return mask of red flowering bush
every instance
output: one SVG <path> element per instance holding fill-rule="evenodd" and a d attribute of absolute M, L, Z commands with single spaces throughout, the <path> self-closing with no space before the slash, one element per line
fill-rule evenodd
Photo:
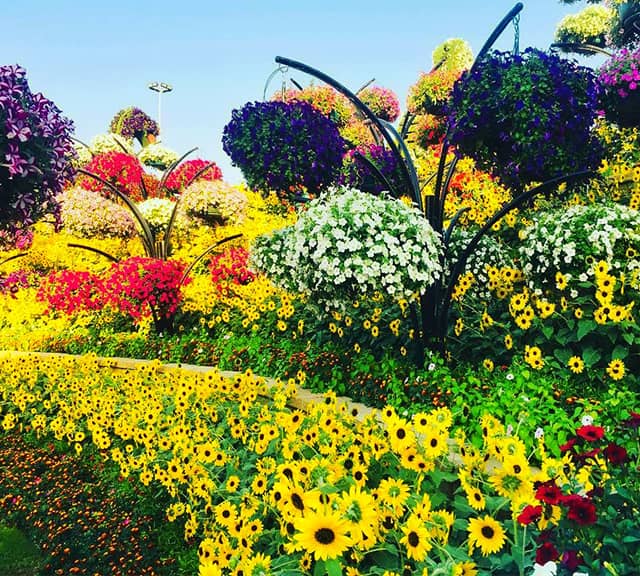
<path fill-rule="evenodd" d="M 107 181 L 132 200 L 136 202 L 143 199 L 144 195 L 140 184 L 144 174 L 143 166 L 136 157 L 118 151 L 108 151 L 94 156 L 91 161 L 86 167 L 87 171 L 92 173 Z M 113 196 L 112 191 L 98 180 L 83 173 L 77 180 L 76 184 L 83 189 L 99 192 L 107 197 Z"/>
<path fill-rule="evenodd" d="M 135 321 L 152 314 L 157 329 L 171 329 L 170 322 L 177 311 L 182 298 L 181 285 L 188 283 L 188 278 L 182 281 L 182 276 L 185 268 L 183 264 L 176 261 L 142 257 L 133 257 L 124 261 L 115 263 L 103 277 L 88 272 L 65 270 L 51 272 L 43 281 L 38 292 L 38 299 L 47 303 L 49 312 L 58 311 L 69 315 L 88 310 L 100 310 L 107 306 L 126 314 Z"/>
<path fill-rule="evenodd" d="M 571 574 L 577 570 L 591 574 L 602 574 L 601 567 L 608 566 L 608 572 L 619 576 L 637 574 L 637 568 L 640 564 L 640 521 L 638 514 L 640 503 L 639 431 L 640 425 L 640 414 L 631 412 L 630 417 L 615 430 L 607 431 L 602 427 L 593 425 L 590 418 L 583 419 L 583 424 L 561 449 L 564 453 L 563 464 L 554 477 L 538 485 L 535 504 L 527 505 L 517 519 L 523 525 L 537 524 L 544 528 L 539 534 L 536 562 L 541 565 L 551 562 L 559 562 L 557 575 Z"/>
<path fill-rule="evenodd" d="M 185 268 L 183 264 L 176 261 L 142 257 L 136 256 L 113 265 L 105 281 L 108 302 L 116 308 L 128 314 L 135 320 L 151 313 L 158 319 L 171 319 L 177 311 L 181 301 L 180 282 Z"/>
<path fill-rule="evenodd" d="M 431 114 L 420 114 L 415 119 L 411 131 L 411 137 L 416 144 L 426 150 L 432 146 L 442 144 L 446 130 L 446 121 L 442 116 L 438 116 Z"/>
<path fill-rule="evenodd" d="M 206 180 L 210 181 L 221 180 L 223 175 L 221 170 L 215 163 L 206 161 L 201 159 L 194 159 L 182 163 L 172 171 L 165 183 L 165 187 L 170 190 L 176 192 L 182 191 L 192 180 L 197 174 L 208 166 L 210 166 L 198 176 L 198 179 Z"/>
<path fill-rule="evenodd" d="M 40 285 L 37 296 L 37 300 L 46 302 L 48 306 L 48 311 L 59 311 L 69 315 L 88 310 L 101 310 L 105 305 L 106 301 L 104 284 L 100 277 L 90 272 L 69 270 L 51 271 L 45 278 Z"/>
<path fill-rule="evenodd" d="M 255 275 L 249 268 L 248 262 L 249 256 L 248 250 L 242 247 L 231 247 L 223 252 L 212 257 L 209 265 L 212 281 L 215 289 L 221 293 L 227 294 L 233 284 L 240 285 L 249 283 L 254 279 Z"/>

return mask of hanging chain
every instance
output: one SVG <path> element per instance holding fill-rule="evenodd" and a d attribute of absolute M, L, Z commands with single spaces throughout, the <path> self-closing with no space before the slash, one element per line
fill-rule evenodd
<path fill-rule="evenodd" d="M 282 65 L 281 64 L 278 68 L 281 73 L 281 98 L 282 102 L 286 102 L 286 76 L 285 76 L 288 71 L 288 66 Z"/>
<path fill-rule="evenodd" d="M 520 26 L 520 14 L 517 14 L 513 20 L 514 36 L 514 41 L 513 52 L 516 56 L 519 52 L 519 48 Z"/>

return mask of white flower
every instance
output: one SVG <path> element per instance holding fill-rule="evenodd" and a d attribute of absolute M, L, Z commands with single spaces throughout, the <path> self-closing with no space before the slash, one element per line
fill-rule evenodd
<path fill-rule="evenodd" d="M 584 415 L 581 420 L 581 424 L 584 426 L 588 426 L 592 425 L 594 420 L 592 416 L 588 415 Z"/>
<path fill-rule="evenodd" d="M 543 437 L 544 436 L 544 432 L 543 428 L 539 427 L 535 430 L 534 435 L 535 439 L 539 439 Z"/>
<path fill-rule="evenodd" d="M 514 375 L 511 373 L 507 373 L 506 375 L 506 379 L 510 381 L 514 379 Z"/>
<path fill-rule="evenodd" d="M 557 566 L 554 561 L 549 561 L 543 565 L 536 563 L 534 565 L 534 570 L 531 576 L 555 576 L 557 572 Z"/>
<path fill-rule="evenodd" d="M 436 366 L 434 363 L 430 363 L 427 368 L 429 372 L 435 370 Z"/>

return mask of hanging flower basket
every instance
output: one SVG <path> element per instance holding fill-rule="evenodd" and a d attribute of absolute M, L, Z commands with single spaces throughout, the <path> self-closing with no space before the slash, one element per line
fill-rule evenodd
<path fill-rule="evenodd" d="M 623 48 L 611 57 L 599 70 L 599 78 L 604 90 L 602 102 L 606 118 L 622 127 L 635 127 L 640 126 L 640 47 L 633 51 Z"/>
<path fill-rule="evenodd" d="M 596 77 L 590 69 L 578 65 L 559 56 L 529 48 L 520 54 L 494 52 L 487 55 L 474 70 L 464 75 L 454 88 L 449 113 L 449 118 L 452 140 L 459 154 L 473 158 L 480 169 L 488 171 L 500 178 L 505 185 L 520 189 L 533 182 L 540 182 L 566 174 L 596 168 L 600 162 L 603 148 L 592 129 L 599 103 L 599 88 Z"/>

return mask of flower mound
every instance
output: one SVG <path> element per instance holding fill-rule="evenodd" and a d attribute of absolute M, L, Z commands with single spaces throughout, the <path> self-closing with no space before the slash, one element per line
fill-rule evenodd
<path fill-rule="evenodd" d="M 62 220 L 65 227 L 74 234 L 85 238 L 98 237 L 107 237 L 130 238 L 136 234 L 136 226 L 128 210 L 122 206 L 105 198 L 98 193 L 76 188 L 72 188 L 65 191 L 60 197 L 62 208 Z"/>
<path fill-rule="evenodd" d="M 150 144 L 150 145 L 143 147 L 138 154 L 138 159 L 145 165 L 163 170 L 167 168 L 172 164 L 178 160 L 179 156 L 172 150 L 159 144 Z"/>
<path fill-rule="evenodd" d="M 542 181 L 577 171 L 598 168 L 602 154 L 602 147 L 592 130 L 598 106 L 599 92 L 595 76 L 591 71 L 559 56 L 529 48 L 520 54 L 492 52 L 473 71 L 466 73 L 454 87 L 449 109 L 451 126 L 452 142 L 462 154 L 474 158 L 481 169 L 487 170 L 500 177 L 506 185 L 518 188 L 535 181 Z"/>
<path fill-rule="evenodd" d="M 443 66 L 428 73 L 422 73 L 415 85 L 410 87 L 407 102 L 407 106 L 409 111 L 415 114 L 442 114 L 446 103 L 456 82 L 460 76 L 460 70 L 451 70 Z"/>
<path fill-rule="evenodd" d="M 150 198 L 136 205 L 138 209 L 145 219 L 151 229 L 156 235 L 165 232 L 169 224 L 175 203 L 168 199 L 160 198 Z"/>
<path fill-rule="evenodd" d="M 56 197 L 62 190 L 65 182 L 71 179 L 73 171 L 68 159 L 75 157 L 74 147 L 70 137 L 73 130 L 73 123 L 63 116 L 55 104 L 40 94 L 33 94 L 29 87 L 24 69 L 18 66 L 0 66 L 0 244 L 12 244 L 21 233 L 20 229 L 28 226 L 45 215 L 52 214 L 59 224 L 60 210 Z"/>
<path fill-rule="evenodd" d="M 110 123 L 110 131 L 114 133 L 130 139 L 147 134 L 158 136 L 159 132 L 159 128 L 156 122 L 152 119 L 143 111 L 136 107 L 129 107 L 118 111 Z"/>
<path fill-rule="evenodd" d="M 270 190 L 284 194 L 300 195 L 305 193 L 316 194 L 329 187 L 338 177 L 345 145 L 336 125 L 324 115 L 308 103 L 295 101 L 290 103 L 276 102 L 254 102 L 232 112 L 232 120 L 224 128 L 223 147 L 235 166 L 240 167 L 249 186 L 266 191 Z"/>
<path fill-rule="evenodd" d="M 194 159 L 182 163 L 166 177 L 165 187 L 170 190 L 176 192 L 180 192 L 196 180 L 201 180 L 212 181 L 221 180 L 223 176 L 221 170 L 214 162 L 210 162 L 200 159 Z"/>
<path fill-rule="evenodd" d="M 220 180 L 211 182 L 204 180 L 194 182 L 183 192 L 180 202 L 181 211 L 189 217 L 206 224 L 237 222 L 241 220 L 248 203 L 247 196 L 240 190 Z"/>
<path fill-rule="evenodd" d="M 613 23 L 614 15 L 614 10 L 605 6 L 598 5 L 594 6 L 589 6 L 577 14 L 570 14 L 564 17 L 559 23 L 556 29 L 555 36 L 555 40 L 560 43 L 587 44 L 604 47 L 606 43 L 606 35 Z M 591 51 L 584 54 L 589 55 L 593 54 Z"/>
<path fill-rule="evenodd" d="M 110 151 L 95 155 L 86 168 L 87 171 L 105 180 L 114 186 L 123 194 L 135 201 L 141 201 L 144 195 L 141 186 L 141 182 L 144 172 L 141 164 L 135 156 L 115 151 Z M 83 174 L 77 180 L 77 185 L 84 189 L 99 192 L 108 197 L 114 197 L 113 191 L 94 177 Z"/>
<path fill-rule="evenodd" d="M 599 70 L 599 79 L 604 88 L 603 102 L 607 118 L 612 121 L 624 127 L 632 127 L 640 125 L 640 113 L 636 94 L 640 94 L 640 47 L 632 51 L 625 47 L 612 56 Z"/>
<path fill-rule="evenodd" d="M 252 264 L 285 289 L 312 294 L 314 300 L 329 307 L 341 308 L 363 295 L 377 291 L 399 298 L 411 298 L 417 293 L 423 293 L 440 272 L 440 239 L 419 211 L 393 199 L 378 197 L 351 189 L 339 189 L 313 200 L 294 226 L 277 231 L 269 236 L 258 238 L 253 247 Z"/>
<path fill-rule="evenodd" d="M 616 274 L 623 272 L 630 277 L 637 276 L 640 265 L 640 212 L 619 204 L 603 205 L 594 204 L 586 206 L 579 205 L 572 207 L 560 214 L 556 210 L 540 214 L 535 223 L 524 231 L 524 239 L 519 249 L 523 264 L 523 270 L 532 283 L 538 287 L 549 287 L 555 285 L 555 273 L 560 272 L 569 277 L 581 278 L 590 263 L 601 261 L 606 261 Z"/>
<path fill-rule="evenodd" d="M 393 91 L 382 87 L 374 86 L 366 88 L 357 94 L 359 98 L 377 117 L 390 122 L 395 122 L 399 116 L 400 112 L 400 106 L 398 98 Z"/>

